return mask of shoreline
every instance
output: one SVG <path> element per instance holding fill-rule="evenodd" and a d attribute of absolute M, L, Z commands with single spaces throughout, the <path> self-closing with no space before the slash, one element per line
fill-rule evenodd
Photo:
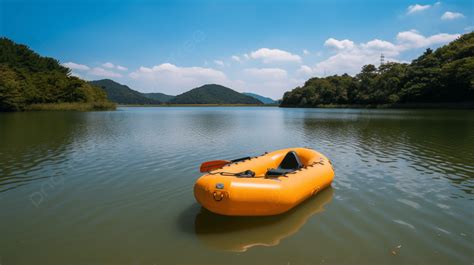
<path fill-rule="evenodd" d="M 71 103 L 49 103 L 28 105 L 25 109 L 18 112 L 37 111 L 106 111 L 115 110 L 119 107 L 158 107 L 162 108 L 171 107 L 267 107 L 290 108 L 306 108 L 339 109 L 474 109 L 474 102 L 445 103 L 425 103 L 381 104 L 323 104 L 315 106 L 284 106 L 273 104 L 120 104 L 108 102 L 80 103 L 73 102 Z"/>
<path fill-rule="evenodd" d="M 278 107 L 278 105 L 262 104 L 117 104 L 117 107 Z"/>
<path fill-rule="evenodd" d="M 101 111 L 116 110 L 117 106 L 115 103 L 109 102 L 93 102 L 89 103 L 69 102 L 62 103 L 54 103 L 32 104 L 25 107 L 24 111 Z"/>
<path fill-rule="evenodd" d="M 278 106 L 284 108 L 321 108 L 358 109 L 474 109 L 474 102 L 456 102 L 452 103 L 446 102 L 438 103 L 408 103 L 386 104 L 324 104 L 313 106 Z"/>

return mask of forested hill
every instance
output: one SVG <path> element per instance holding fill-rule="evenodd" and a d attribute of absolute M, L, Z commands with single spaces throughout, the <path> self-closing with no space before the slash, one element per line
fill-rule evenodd
<path fill-rule="evenodd" d="M 123 104 L 160 104 L 161 101 L 154 99 L 149 98 L 145 95 L 126 86 L 109 79 L 101 79 L 103 80 L 90 81 L 90 85 L 91 84 L 95 86 L 100 87 L 105 91 L 109 100 L 116 103 Z"/>
<path fill-rule="evenodd" d="M 220 85 L 214 84 L 208 84 L 191 90 L 177 96 L 169 101 L 169 103 L 174 104 L 262 104 L 262 102 L 252 97 L 243 94 L 226 87 Z"/>
<path fill-rule="evenodd" d="M 260 101 L 265 104 L 275 104 L 278 102 L 268 97 L 262 96 L 254 93 L 246 92 L 242 93 L 248 96 L 252 97 L 259 100 Z"/>
<path fill-rule="evenodd" d="M 363 105 L 380 104 L 426 103 L 444 103 L 474 102 L 474 32 L 462 36 L 449 44 L 439 48 L 435 51 L 428 49 L 419 57 L 408 64 L 391 62 L 380 65 L 377 69 L 374 65 L 365 65 L 359 74 L 354 77 L 345 74 L 341 76 L 336 75 L 322 78 L 311 78 L 302 86 L 285 93 L 280 106 L 285 107 L 290 106 L 313 107 L 330 104 L 359 104 Z"/>
<path fill-rule="evenodd" d="M 0 38 L 0 111 L 15 111 L 27 109 L 33 105 L 38 104 L 45 104 L 74 103 L 81 106 L 82 109 L 106 109 L 115 108 L 115 105 L 107 100 L 105 92 L 76 77 L 70 76 L 70 70 L 60 65 L 58 61 L 52 58 L 42 57 L 24 45 L 17 44 L 6 38 Z"/>
<path fill-rule="evenodd" d="M 166 103 L 168 102 L 176 96 L 169 95 L 162 93 L 158 92 L 154 92 L 152 93 L 143 93 L 144 96 L 148 98 L 160 101 L 164 103 Z"/>

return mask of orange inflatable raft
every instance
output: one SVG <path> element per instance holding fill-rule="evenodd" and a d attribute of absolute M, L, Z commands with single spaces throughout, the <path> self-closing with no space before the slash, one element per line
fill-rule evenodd
<path fill-rule="evenodd" d="M 313 150 L 305 148 L 290 148 L 267 153 L 261 156 L 249 158 L 215 169 L 200 177 L 196 182 L 194 188 L 194 194 L 196 199 L 202 206 L 210 211 L 218 214 L 236 216 L 261 216 L 281 214 L 291 209 L 313 195 L 330 185 L 334 177 L 334 171 L 330 162 L 325 156 Z"/>

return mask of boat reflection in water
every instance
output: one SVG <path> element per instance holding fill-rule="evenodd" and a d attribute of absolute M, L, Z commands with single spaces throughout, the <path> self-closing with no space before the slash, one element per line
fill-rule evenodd
<path fill-rule="evenodd" d="M 294 234 L 300 230 L 310 217 L 323 211 L 325 206 L 332 201 L 334 189 L 330 186 L 301 204 L 288 212 L 280 215 L 261 217 L 238 217 L 217 215 L 203 208 L 200 211 L 196 216 L 195 221 L 195 232 L 200 241 L 209 246 L 215 248 L 228 251 L 243 252 L 255 246 L 275 246 L 279 244 L 281 240 Z"/>

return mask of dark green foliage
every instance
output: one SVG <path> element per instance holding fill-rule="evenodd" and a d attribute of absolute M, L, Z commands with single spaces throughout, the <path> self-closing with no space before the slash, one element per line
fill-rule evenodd
<path fill-rule="evenodd" d="M 162 93 L 156 92 L 154 93 L 144 93 L 142 94 L 148 98 L 160 101 L 164 103 L 166 103 L 168 102 L 176 96 L 169 95 Z"/>
<path fill-rule="evenodd" d="M 174 104 L 262 104 L 262 102 L 252 97 L 243 94 L 226 87 L 220 85 L 214 84 L 208 84 L 191 90 L 177 96 L 168 102 Z"/>
<path fill-rule="evenodd" d="M 423 55 L 416 59 L 410 64 L 405 64 L 389 62 L 384 64 L 377 68 L 373 65 L 365 65 L 359 74 L 354 77 L 345 74 L 341 76 L 336 75 L 323 78 L 311 78 L 302 87 L 298 87 L 284 94 L 281 106 L 301 106 L 308 107 L 329 104 L 384 104 L 407 103 L 465 102 L 474 101 L 474 32 L 462 36 L 451 43 L 436 50 L 427 49 Z"/>
<path fill-rule="evenodd" d="M 323 104 L 330 104 L 334 103 L 341 104 L 347 104 L 352 98 L 350 97 L 357 97 L 357 95 L 350 95 L 348 91 L 355 91 L 355 86 L 357 85 L 354 78 L 346 74 L 341 76 L 332 76 L 325 78 L 312 78 L 307 81 L 306 82 L 303 87 L 296 87 L 293 91 L 285 93 L 281 105 L 286 106 L 303 106 L 301 107 L 313 106 Z"/>
<path fill-rule="evenodd" d="M 275 104 L 278 103 L 274 100 L 268 97 L 265 97 L 257 94 L 251 93 L 249 93 L 245 92 L 247 93 L 242 93 L 248 96 L 252 97 L 260 101 L 265 104 Z"/>
<path fill-rule="evenodd" d="M 34 52 L 25 45 L 17 44 L 10 40 L 6 38 L 0 38 L 0 63 L 4 64 L 8 64 L 11 68 L 20 68 L 25 69 L 29 72 L 48 72 L 52 71 L 57 72 L 64 74 L 69 74 L 69 69 L 60 65 L 58 61 L 52 58 L 47 57 L 43 57 Z"/>
<path fill-rule="evenodd" d="M 58 61 L 54 59 L 46 57 L 42 57 L 23 45 L 16 44 L 12 41 L 6 38 L 0 38 L 0 111 L 14 111 L 23 110 L 33 104 L 66 103 L 105 103 L 103 104 L 91 104 L 99 106 L 114 106 L 107 101 L 105 93 L 99 88 L 92 86 L 86 82 L 76 77 L 70 76 L 70 70 L 60 65 Z"/>
<path fill-rule="evenodd" d="M 133 90 L 127 86 L 121 84 L 109 79 L 104 79 L 88 82 L 94 86 L 101 87 L 105 91 L 109 100 L 116 103 L 121 104 L 160 104 L 161 101 L 153 99 L 147 97 L 143 94 L 137 91 Z"/>

